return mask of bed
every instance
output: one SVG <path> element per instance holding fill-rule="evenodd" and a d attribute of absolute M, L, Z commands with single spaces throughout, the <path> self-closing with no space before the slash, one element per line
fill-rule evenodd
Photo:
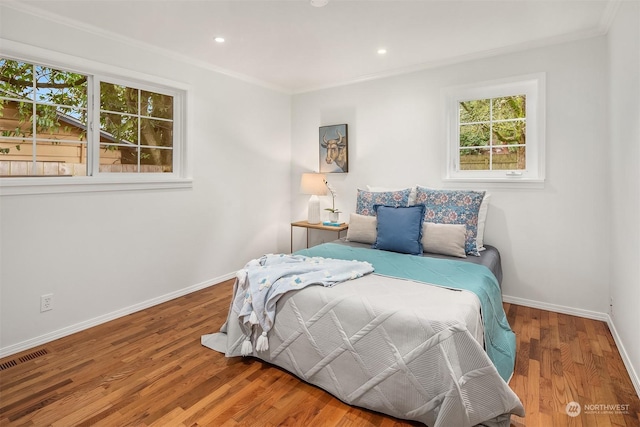
<path fill-rule="evenodd" d="M 308 383 L 318 386 L 346 403 L 384 413 L 398 418 L 419 421 L 431 427 L 509 426 L 511 413 L 524 416 L 523 405 L 507 384 L 513 372 L 515 357 L 515 337 L 508 324 L 502 307 L 500 285 L 502 274 L 498 249 L 487 245 L 476 256 L 460 257 L 429 253 L 409 254 L 375 248 L 370 244 L 342 239 L 296 252 L 293 256 L 308 260 L 327 260 L 363 263 L 373 266 L 373 273 L 355 275 L 350 279 L 331 286 L 310 286 L 282 293 L 275 303 L 275 318 L 262 334 L 269 346 L 259 345 L 261 324 L 247 330 L 247 320 L 240 320 L 239 311 L 232 303 L 227 320 L 218 333 L 202 336 L 202 344 L 231 357 L 250 355 L 285 369 Z M 244 279 L 239 275 L 234 286 L 234 302 L 244 291 Z M 252 340 L 254 344 L 249 351 L 243 346 Z M 425 213 L 420 210 L 420 223 Z"/>

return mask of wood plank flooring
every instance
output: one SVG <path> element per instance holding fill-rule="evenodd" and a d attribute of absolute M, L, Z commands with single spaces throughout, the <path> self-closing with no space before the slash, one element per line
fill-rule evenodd
<path fill-rule="evenodd" d="M 226 317 L 232 290 L 232 281 L 223 283 L 0 360 L 0 426 L 361 426 L 422 426 L 346 405 L 320 389 L 304 383 L 286 372 L 251 358 L 227 358 L 200 345 L 200 335 L 217 331 Z M 526 418 L 512 417 L 512 427 L 587 426 L 640 427 L 640 403 L 605 323 L 514 305 L 504 304 L 509 320 L 518 338 L 518 354 L 514 376 L 510 383 L 526 408 Z M 571 400 L 580 404 L 581 413 L 575 417 L 567 416 L 566 406 Z M 614 410 L 604 405 L 619 405 Z"/>

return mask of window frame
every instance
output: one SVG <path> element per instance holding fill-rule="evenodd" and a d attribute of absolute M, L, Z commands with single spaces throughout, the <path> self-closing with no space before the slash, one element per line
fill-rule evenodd
<path fill-rule="evenodd" d="M 87 75 L 93 90 L 88 101 L 88 128 L 91 132 L 87 141 L 87 176 L 53 176 L 5 177 L 0 179 L 0 196 L 10 195 L 64 193 L 107 191 L 167 189 L 174 188 L 191 188 L 193 181 L 190 176 L 189 159 L 192 155 L 188 149 L 186 115 L 189 86 L 185 84 L 150 75 L 73 56 L 54 52 L 0 38 L 0 57 Z M 111 83 L 120 84 L 173 96 L 173 133 L 174 137 L 173 152 L 173 171 L 162 173 L 99 173 L 99 158 L 100 126 L 95 122 L 99 113 L 100 101 L 98 97 L 100 81 Z"/>
<path fill-rule="evenodd" d="M 513 183 L 526 183 L 543 184 L 545 179 L 545 113 L 546 73 L 537 73 L 522 76 L 446 88 L 443 93 L 445 107 L 446 137 L 447 144 L 445 173 L 443 180 L 449 182 Z M 460 124 L 459 103 L 463 101 L 486 99 L 491 99 L 517 95 L 526 95 L 526 168 L 522 170 L 460 170 Z"/>

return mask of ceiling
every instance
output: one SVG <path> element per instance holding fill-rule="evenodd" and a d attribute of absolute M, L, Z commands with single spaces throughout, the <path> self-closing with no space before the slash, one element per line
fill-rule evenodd
<path fill-rule="evenodd" d="M 308 0 L 211 0 L 207 1 L 189 0 L 174 1 L 146 0 L 123 1 L 115 0 L 68 1 L 58 0 L 21 0 L 21 7 L 35 13 L 164 53 L 174 58 L 190 62 L 290 93 L 296 93 L 481 57 L 606 33 L 619 0 L 411 0 L 331 0 L 325 7 L 313 7 Z M 213 40 L 218 36 L 226 38 L 223 44 Z M 388 52 L 382 56 L 376 51 L 384 47 Z"/>

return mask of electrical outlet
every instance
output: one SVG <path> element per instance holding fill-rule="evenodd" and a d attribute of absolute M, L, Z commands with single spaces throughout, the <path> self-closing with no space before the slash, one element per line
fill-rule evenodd
<path fill-rule="evenodd" d="M 47 294 L 41 296 L 41 304 L 40 311 L 43 312 L 48 311 L 53 309 L 53 294 Z"/>

